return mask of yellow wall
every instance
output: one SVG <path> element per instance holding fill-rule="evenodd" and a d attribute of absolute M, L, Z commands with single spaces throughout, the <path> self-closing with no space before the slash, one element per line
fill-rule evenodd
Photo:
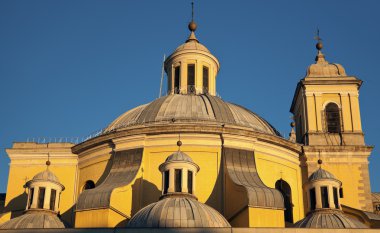
<path fill-rule="evenodd" d="M 60 200 L 59 209 L 63 220 L 70 224 L 73 224 L 73 210 L 72 208 L 76 200 L 77 159 L 77 156 L 71 153 L 71 148 L 74 144 L 62 143 L 43 144 L 29 143 L 15 143 L 12 149 L 7 149 L 7 152 L 11 160 L 9 171 L 7 191 L 5 206 L 7 207 L 5 211 L 13 211 L 12 218 L 22 213 L 26 206 L 27 190 L 23 188 L 26 181 L 31 180 L 36 174 L 45 170 L 46 168 L 47 154 L 50 153 L 50 158 L 51 164 L 49 168 L 59 179 L 61 183 L 65 186 L 65 190 L 62 192 Z"/>

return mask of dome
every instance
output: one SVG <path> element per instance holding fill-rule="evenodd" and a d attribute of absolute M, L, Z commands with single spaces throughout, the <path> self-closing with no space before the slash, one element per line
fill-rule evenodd
<path fill-rule="evenodd" d="M 55 174 L 48 170 L 46 170 L 44 171 L 39 173 L 34 176 L 32 180 L 35 181 L 49 181 L 57 183 L 61 183 L 60 182 L 58 178 Z"/>
<path fill-rule="evenodd" d="M 332 77 L 347 76 L 345 72 L 345 70 L 342 65 L 338 64 L 330 63 L 326 61 L 324 56 L 320 50 L 316 58 L 316 63 L 309 66 L 307 72 L 307 77 Z"/>
<path fill-rule="evenodd" d="M 128 223 L 128 227 L 148 227 L 152 228 L 191 227 L 231 227 L 227 220 L 216 210 L 190 197 L 185 197 L 167 197 L 155 203 L 150 204 L 139 211 L 132 217 Z"/>
<path fill-rule="evenodd" d="M 174 95 L 168 95 L 155 100 L 148 104 L 139 106 L 121 115 L 105 129 L 105 133 L 135 125 L 156 124 L 164 124 L 181 122 L 201 124 L 209 124 L 230 125 L 246 127 L 258 132 L 282 137 L 275 128 L 262 118 L 256 114 L 238 105 L 226 102 L 219 97 L 208 95 L 184 95 L 176 94 Z"/>
<path fill-rule="evenodd" d="M 309 179 L 309 183 L 310 182 L 317 180 L 326 179 L 330 179 L 337 180 L 333 174 L 321 168 L 318 169 L 318 170 L 314 172 L 310 175 L 308 181 Z"/>
<path fill-rule="evenodd" d="M 35 211 L 29 210 L 24 214 L 20 216 L 10 220 L 0 225 L 0 229 L 14 229 L 35 228 L 65 228 L 65 226 L 63 222 L 59 219 L 55 213 L 48 211 Z"/>
<path fill-rule="evenodd" d="M 191 40 L 177 47 L 175 51 L 173 52 L 175 53 L 187 50 L 195 50 L 202 51 L 207 53 L 211 53 L 210 52 L 204 45 L 200 43 L 195 40 Z"/>
<path fill-rule="evenodd" d="M 366 225 L 355 219 L 347 217 L 342 211 L 329 209 L 330 210 L 317 210 L 313 212 L 308 215 L 303 219 L 299 221 L 295 224 L 295 227 L 300 228 L 332 228 L 336 229 L 345 228 L 368 228 Z"/>
<path fill-rule="evenodd" d="M 181 151 L 176 151 L 178 152 L 175 152 L 166 158 L 165 162 L 172 162 L 179 161 L 183 162 L 183 161 L 187 162 L 194 163 L 190 156 L 189 156 L 185 153 Z"/>

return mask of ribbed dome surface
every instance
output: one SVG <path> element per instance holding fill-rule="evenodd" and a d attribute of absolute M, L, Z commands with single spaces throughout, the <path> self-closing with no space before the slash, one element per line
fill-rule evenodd
<path fill-rule="evenodd" d="M 209 53 L 211 52 L 202 44 L 194 40 L 187 42 L 177 47 L 174 53 L 179 52 L 185 50 L 198 50 Z"/>
<path fill-rule="evenodd" d="M 346 74 L 345 70 L 342 65 L 333 63 L 330 63 L 326 61 L 324 55 L 319 51 L 316 59 L 316 63 L 309 66 L 307 72 L 307 77 L 333 77 L 346 76 Z"/>
<path fill-rule="evenodd" d="M 0 229 L 15 229 L 36 228 L 65 228 L 65 226 L 63 222 L 58 218 L 56 214 L 45 211 L 31 211 L 31 210 L 20 216 L 10 220 L 0 225 Z"/>
<path fill-rule="evenodd" d="M 180 228 L 193 227 L 231 227 L 227 221 L 219 212 L 208 206 L 195 200 L 194 198 L 186 197 L 167 197 L 155 203 L 150 204 L 139 211 L 131 218 L 128 224 L 128 227 L 138 227 L 161 228 L 169 228 L 176 227 Z"/>
<path fill-rule="evenodd" d="M 46 170 L 37 174 L 33 177 L 33 180 L 37 180 L 50 181 L 58 183 L 60 183 L 59 179 L 58 178 L 55 174 L 48 170 Z"/>
<path fill-rule="evenodd" d="M 190 156 L 189 156 L 185 153 L 181 151 L 176 151 L 178 152 L 175 152 L 166 158 L 165 162 L 184 161 L 194 163 Z"/>
<path fill-rule="evenodd" d="M 295 224 L 295 227 L 300 228 L 328 228 L 332 229 L 347 228 L 368 228 L 366 225 L 355 219 L 345 216 L 343 212 L 339 210 L 318 210 L 320 211 L 315 211 L 306 216 L 306 217 Z"/>
<path fill-rule="evenodd" d="M 310 175 L 308 180 L 311 182 L 312 181 L 323 179 L 332 179 L 337 180 L 333 174 L 321 168 L 319 168 L 319 169 Z"/>
<path fill-rule="evenodd" d="M 259 132 L 279 136 L 281 136 L 270 124 L 256 114 L 240 106 L 230 103 L 224 101 L 219 97 L 208 95 L 184 95 L 176 94 L 162 97 L 148 104 L 137 107 L 123 114 L 107 127 L 106 132 L 134 125 L 141 125 L 149 123 L 155 123 L 166 124 L 176 122 L 183 122 L 200 124 L 205 123 L 210 125 L 210 123 L 219 124 L 228 124 L 247 127 Z"/>

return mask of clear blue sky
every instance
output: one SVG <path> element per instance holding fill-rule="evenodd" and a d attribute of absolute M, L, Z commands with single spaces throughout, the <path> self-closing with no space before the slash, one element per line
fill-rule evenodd
<path fill-rule="evenodd" d="M 0 192 L 6 192 L 9 159 L 3 149 L 11 147 L 13 141 L 25 141 L 29 137 L 83 137 L 98 129 L 104 127 L 119 115 L 135 106 L 157 99 L 163 54 L 169 54 L 180 44 L 184 42 L 188 35 L 187 24 L 190 19 L 190 1 L 181 0 L 159 1 L 77 1 L 33 1 L 1 0 L 0 6 Z M 195 1 L 195 19 L 198 24 L 197 38 L 206 45 L 221 62 L 221 69 L 217 79 L 217 89 L 223 99 L 245 106 L 265 118 L 286 136 L 290 130 L 290 116 L 289 109 L 297 82 L 304 77 L 307 67 L 313 62 L 316 54 L 314 36 L 318 26 L 324 42 L 324 52 L 328 61 L 342 64 L 349 75 L 355 75 L 364 81 L 360 94 L 362 120 L 367 144 L 380 146 L 379 99 L 380 78 L 379 72 L 380 38 L 379 21 L 380 1 L 321 0 L 317 1 Z M 380 191 L 380 179 L 376 175 L 380 169 L 379 149 L 375 148 L 370 159 L 370 168 L 372 191 Z"/>

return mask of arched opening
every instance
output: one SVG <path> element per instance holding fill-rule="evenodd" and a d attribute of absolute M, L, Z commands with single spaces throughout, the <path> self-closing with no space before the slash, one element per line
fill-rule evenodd
<path fill-rule="evenodd" d="M 340 116 L 340 111 L 338 106 L 334 103 L 330 103 L 326 106 L 325 111 L 326 117 L 327 131 L 330 133 L 338 133 L 341 131 Z"/>
<path fill-rule="evenodd" d="M 91 189 L 95 188 L 95 183 L 91 180 L 87 180 L 83 188 L 83 190 Z"/>
<path fill-rule="evenodd" d="M 284 198 L 285 211 L 284 212 L 285 221 L 291 223 L 293 223 L 293 208 L 291 192 L 291 188 L 289 184 L 285 181 L 282 179 L 279 180 L 275 182 L 275 188 L 281 192 Z"/>

